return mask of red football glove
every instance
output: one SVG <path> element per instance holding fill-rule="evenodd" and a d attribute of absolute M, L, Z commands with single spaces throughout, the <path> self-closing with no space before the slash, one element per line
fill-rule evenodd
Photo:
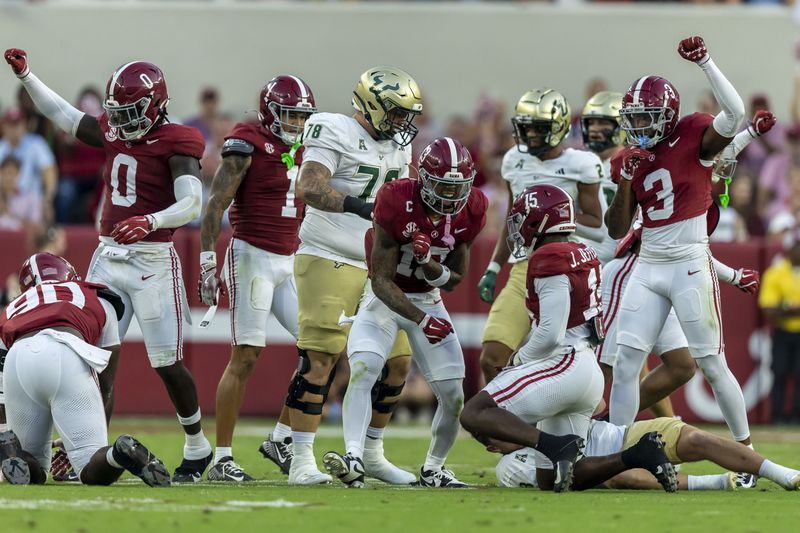
<path fill-rule="evenodd" d="M 751 294 L 756 294 L 758 291 L 760 283 L 760 277 L 758 271 L 744 268 L 741 268 L 735 271 L 734 278 L 731 283 L 744 292 Z"/>
<path fill-rule="evenodd" d="M 430 261 L 431 255 L 430 250 L 431 242 L 430 238 L 425 234 L 420 232 L 416 232 L 412 235 L 413 255 L 416 263 L 422 265 L 427 263 Z"/>
<path fill-rule="evenodd" d="M 704 63 L 708 60 L 709 56 L 707 48 L 701 36 L 692 36 L 681 41 L 678 48 L 678 52 L 681 57 L 689 61 L 700 64 Z"/>
<path fill-rule="evenodd" d="M 73 469 L 66 452 L 63 448 L 58 448 L 52 456 L 50 473 L 54 481 L 58 481 L 61 482 L 69 480 L 69 473 Z"/>
<path fill-rule="evenodd" d="M 751 123 L 748 127 L 748 131 L 752 137 L 762 136 L 772 129 L 776 122 L 776 119 L 771 112 L 764 110 L 759 110 L 754 115 Z"/>
<path fill-rule="evenodd" d="M 116 224 L 110 236 L 119 244 L 132 244 L 141 240 L 154 230 L 153 220 L 150 215 L 139 216 L 131 217 Z"/>
<path fill-rule="evenodd" d="M 422 329 L 428 341 L 432 344 L 437 344 L 447 337 L 450 333 L 454 333 L 454 330 L 451 324 L 447 320 L 429 315 L 426 315 L 419 323 L 420 328 Z"/>
<path fill-rule="evenodd" d="M 25 51 L 21 49 L 12 48 L 6 50 L 4 54 L 5 60 L 11 67 L 13 71 L 18 78 L 24 78 L 30 71 L 27 62 L 27 56 Z"/>
<path fill-rule="evenodd" d="M 650 158 L 652 154 L 645 149 L 634 147 L 625 147 L 621 154 L 622 159 L 620 173 L 622 178 L 629 181 L 632 180 L 642 160 Z"/>

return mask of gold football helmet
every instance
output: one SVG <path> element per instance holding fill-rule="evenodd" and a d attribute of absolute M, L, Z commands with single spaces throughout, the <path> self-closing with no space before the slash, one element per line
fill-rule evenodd
<path fill-rule="evenodd" d="M 601 91 L 592 96 L 586 104 L 581 115 L 581 126 L 584 145 L 597 154 L 611 147 L 622 145 L 625 141 L 625 133 L 621 126 L 620 111 L 622 107 L 622 93 L 607 91 Z M 589 119 L 605 119 L 613 122 L 613 129 L 609 132 L 604 132 L 603 139 L 591 139 L 589 131 Z"/>
<path fill-rule="evenodd" d="M 536 156 L 540 155 L 561 143 L 569 133 L 571 122 L 571 109 L 564 96 L 556 91 L 546 87 L 526 92 L 516 104 L 515 116 L 511 119 L 518 150 Z"/>
<path fill-rule="evenodd" d="M 392 140 L 401 146 L 408 146 L 419 131 L 412 123 L 414 118 L 422 113 L 423 106 L 419 86 L 409 74 L 399 68 L 391 67 L 373 67 L 362 74 L 354 91 L 353 106 L 364 115 L 367 120 L 378 133 L 381 139 Z"/>

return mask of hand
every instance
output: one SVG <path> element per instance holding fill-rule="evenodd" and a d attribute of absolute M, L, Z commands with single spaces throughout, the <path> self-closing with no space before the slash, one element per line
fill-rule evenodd
<path fill-rule="evenodd" d="M 732 284 L 744 292 L 751 294 L 756 294 L 758 291 L 760 283 L 760 277 L 758 271 L 749 269 L 741 268 L 735 271 Z"/>
<path fill-rule="evenodd" d="M 417 264 L 423 265 L 429 262 L 431 258 L 430 248 L 431 244 L 430 238 L 425 234 L 418 231 L 412 235 L 413 253 L 414 258 Z"/>
<path fill-rule="evenodd" d="M 63 447 L 56 449 L 52 457 L 50 472 L 54 481 L 67 481 L 69 473 L 72 469 L 72 467 L 67 454 Z"/>
<path fill-rule="evenodd" d="M 678 48 L 678 52 L 680 56 L 688 61 L 700 64 L 705 63 L 709 58 L 708 50 L 701 36 L 692 36 L 681 41 Z"/>
<path fill-rule="evenodd" d="M 131 217 L 120 222 L 115 225 L 113 230 L 110 236 L 119 244 L 132 244 L 141 240 L 149 234 L 155 229 L 153 223 L 152 217 L 148 215 Z"/>
<path fill-rule="evenodd" d="M 478 285 L 480 299 L 487 303 L 492 304 L 494 300 L 494 295 L 497 279 L 497 274 L 489 270 L 488 269 L 480 279 Z"/>
<path fill-rule="evenodd" d="M 651 153 L 641 148 L 633 147 L 626 147 L 621 154 L 622 159 L 621 164 L 620 174 L 622 178 L 629 181 L 632 180 L 642 160 L 647 159 L 651 157 Z"/>
<path fill-rule="evenodd" d="M 454 333 L 453 327 L 447 320 L 429 315 L 426 314 L 419 323 L 420 328 L 421 328 L 430 344 L 437 344 L 447 337 L 450 333 Z"/>
<path fill-rule="evenodd" d="M 27 62 L 27 55 L 25 51 L 21 49 L 12 48 L 6 50 L 4 54 L 5 60 L 11 67 L 15 75 L 19 78 L 25 77 L 30 71 Z"/>
<path fill-rule="evenodd" d="M 776 119 L 771 112 L 764 110 L 759 110 L 754 115 L 751 123 L 748 127 L 748 131 L 753 138 L 758 137 L 763 135 L 772 129 L 776 122 Z"/>
<path fill-rule="evenodd" d="M 225 295 L 226 293 L 224 285 L 217 274 L 216 255 L 214 252 L 201 252 L 200 261 L 200 278 L 198 281 L 198 295 L 203 304 L 210 306 L 218 304 L 218 293 Z"/>

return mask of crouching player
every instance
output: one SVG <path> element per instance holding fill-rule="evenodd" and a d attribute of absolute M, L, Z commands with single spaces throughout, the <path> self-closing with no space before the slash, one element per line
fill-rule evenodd
<path fill-rule="evenodd" d="M 536 460 L 539 486 L 561 492 L 571 488 L 574 468 L 589 429 L 590 419 L 603 394 L 603 376 L 594 358 L 593 347 L 602 336 L 602 311 L 600 307 L 600 264 L 593 249 L 579 243 L 569 242 L 568 238 L 576 229 L 572 199 L 563 189 L 547 184 L 530 186 L 515 201 L 508 216 L 509 240 L 514 246 L 514 256 L 530 255 L 526 282 L 528 310 L 532 313 L 536 326 L 528 341 L 513 357 L 514 366 L 503 371 L 466 404 L 461 416 L 461 424 L 479 440 L 496 439 L 530 446 L 542 453 Z M 648 434 L 639 448 L 623 457 L 612 458 L 588 477 L 602 476 L 640 464 L 653 472 L 667 491 L 675 491 L 675 474 L 662 449 L 657 434 Z M 588 474 L 581 474 L 583 484 Z M 532 425 L 539 423 L 541 431 Z"/>
<path fill-rule="evenodd" d="M 170 474 L 164 465 L 134 438 L 128 435 L 120 436 L 112 446 L 108 446 L 105 412 L 97 382 L 97 374 L 107 366 L 111 353 L 119 345 L 118 318 L 124 313 L 122 300 L 105 286 L 81 281 L 71 264 L 62 258 L 46 253 L 32 255 L 23 265 L 18 278 L 23 294 L 11 302 L 0 317 L 0 349 L 7 350 L 2 376 L 9 430 L 0 433 L 0 467 L 7 481 L 13 484 L 43 484 L 50 468 L 53 427 L 62 438 L 69 460 L 82 483 L 89 485 L 110 485 L 127 470 L 151 486 L 170 486 Z"/>

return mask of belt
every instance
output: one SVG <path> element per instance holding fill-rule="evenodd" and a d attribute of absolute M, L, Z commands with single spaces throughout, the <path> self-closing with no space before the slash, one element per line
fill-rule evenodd
<path fill-rule="evenodd" d="M 51 329 L 55 331 L 59 331 L 68 333 L 77 337 L 80 339 L 85 341 L 84 337 L 80 332 L 73 328 L 66 326 L 57 326 L 49 328 L 44 328 L 32 331 L 25 334 L 16 339 L 17 341 L 32 337 L 36 335 L 45 329 Z"/>

